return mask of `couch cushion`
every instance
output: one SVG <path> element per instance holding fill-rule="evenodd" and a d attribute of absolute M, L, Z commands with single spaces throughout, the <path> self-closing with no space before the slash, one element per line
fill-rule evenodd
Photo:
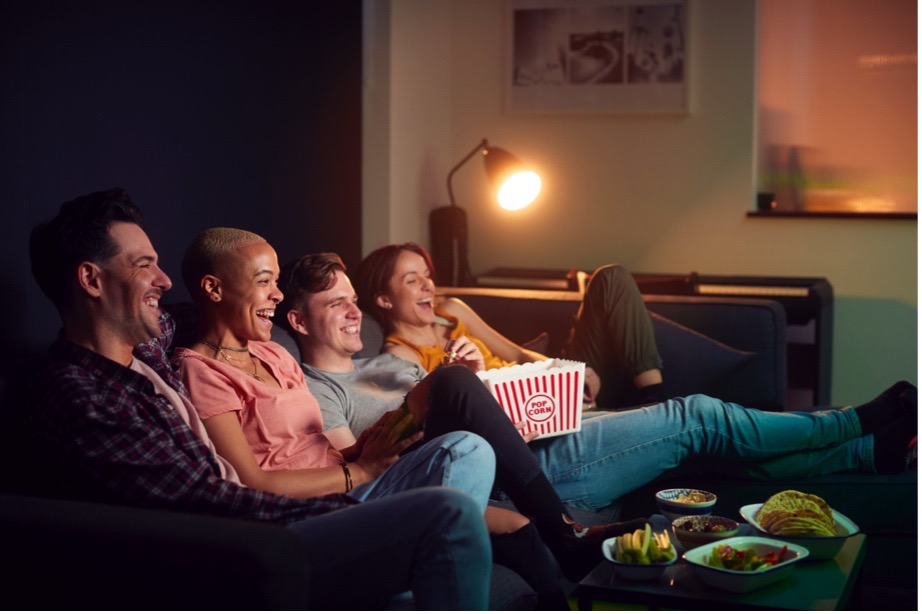
<path fill-rule="evenodd" d="M 754 353 L 740 350 L 719 342 L 707 336 L 680 325 L 658 314 L 651 313 L 655 337 L 661 356 L 668 356 L 670 362 L 662 367 L 665 375 L 662 392 L 666 398 L 685 396 L 698 393 L 719 397 L 723 382 L 732 377 L 753 359 Z M 687 368 L 688 365 L 695 365 L 694 369 Z"/>
<path fill-rule="evenodd" d="M 787 375 L 786 319 L 784 307 L 776 301 L 727 297 L 694 297 L 651 295 L 643 297 L 650 311 L 737 350 L 752 353 L 752 358 L 739 366 L 732 377 L 725 378 L 717 389 L 710 392 L 712 396 L 759 409 L 780 410 L 786 407 Z M 660 353 L 666 358 L 665 351 Z"/>

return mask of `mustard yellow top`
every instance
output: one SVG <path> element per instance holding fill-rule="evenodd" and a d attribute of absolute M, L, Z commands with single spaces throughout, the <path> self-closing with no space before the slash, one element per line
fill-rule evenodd
<path fill-rule="evenodd" d="M 456 318 L 436 308 L 437 322 L 449 328 L 450 339 L 454 340 L 461 336 L 465 336 L 479 348 L 484 358 L 486 370 L 517 364 L 513 362 L 508 362 L 492 353 L 480 340 L 472 337 L 466 326 Z M 440 365 L 448 354 L 443 347 L 433 346 L 418 346 L 407 340 L 395 335 L 388 335 L 384 341 L 408 348 L 416 353 L 423 368 L 429 373 Z"/>

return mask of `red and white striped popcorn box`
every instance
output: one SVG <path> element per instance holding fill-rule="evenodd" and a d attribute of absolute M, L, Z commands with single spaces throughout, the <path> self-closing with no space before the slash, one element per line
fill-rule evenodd
<path fill-rule="evenodd" d="M 479 372 L 479 376 L 514 423 L 527 422 L 526 431 L 539 431 L 538 439 L 579 431 L 581 424 L 582 403 L 585 378 L 585 363 L 556 358 L 522 364 Z"/>

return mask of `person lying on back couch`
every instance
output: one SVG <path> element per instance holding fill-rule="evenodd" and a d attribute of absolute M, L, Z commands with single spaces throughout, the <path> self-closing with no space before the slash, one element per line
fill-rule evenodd
<path fill-rule="evenodd" d="M 663 401 L 663 364 L 657 347 L 652 320 L 633 276 L 621 265 L 604 265 L 593 272 L 571 327 L 563 352 L 565 358 L 585 363 L 586 403 L 597 407 L 615 409 Z M 393 314 L 384 313 L 385 309 L 399 309 L 398 305 L 383 307 L 376 302 L 376 296 L 388 282 L 396 260 L 407 257 L 406 252 L 415 253 L 424 259 L 428 269 L 432 269 L 431 257 L 422 246 L 414 243 L 387 245 L 370 253 L 360 264 L 357 274 L 360 306 L 380 322 L 388 337 L 385 341 L 386 350 L 421 364 L 429 371 L 441 362 L 448 351 L 454 351 L 459 361 L 476 345 L 486 360 L 488 369 L 516 363 L 544 360 L 546 356 L 512 342 L 489 326 L 463 302 L 455 298 L 432 304 L 435 316 L 453 321 L 451 329 L 429 325 L 426 330 L 426 343 L 401 343 L 403 323 Z M 457 342 L 446 348 L 452 337 L 466 335 L 468 343 Z M 437 348 L 431 351 L 425 349 L 432 334 Z"/>
<path fill-rule="evenodd" d="M 156 251 L 142 228 L 141 213 L 122 189 L 93 193 L 63 204 L 57 217 L 34 228 L 30 240 L 31 269 L 38 284 L 59 311 L 64 328 L 30 383 L 31 416 L 40 442 L 34 453 L 45 456 L 61 496 L 282 524 L 292 530 L 292 539 L 303 539 L 313 552 L 308 578 L 312 602 L 304 606 L 321 609 L 372 609 L 385 607 L 391 597 L 412 589 L 416 606 L 426 609 L 485 609 L 489 600 L 490 548 L 482 517 L 490 486 L 481 478 L 494 475 L 494 455 L 480 438 L 464 432 L 457 435 L 470 440 L 471 453 L 450 455 L 423 446 L 406 480 L 388 478 L 388 469 L 378 478 L 383 492 L 364 504 L 342 493 L 349 490 L 348 476 L 337 466 L 339 488 L 330 488 L 325 496 L 299 498 L 268 493 L 243 486 L 233 468 L 217 455 L 177 374 L 168 363 L 166 351 L 174 335 L 174 320 L 158 306 L 172 282 L 159 267 Z M 451 473 L 470 475 L 471 494 L 440 486 Z M 403 483 L 433 485 L 407 491 Z"/>
<path fill-rule="evenodd" d="M 763 412 L 698 394 L 638 409 L 616 412 L 585 412 L 579 432 L 533 441 L 528 446 L 565 504 L 596 511 L 653 480 L 669 469 L 720 459 L 732 462 L 706 464 L 709 470 L 756 479 L 790 479 L 840 472 L 897 473 L 906 469 L 908 448 L 916 432 L 916 388 L 907 382 L 897 383 L 863 406 L 817 412 Z M 323 411 L 326 434 L 337 449 L 350 446 L 358 434 L 383 414 L 399 406 L 402 399 L 427 373 L 420 365 L 388 353 L 366 359 L 352 359 L 362 349 L 361 330 L 363 315 L 342 261 L 333 253 L 307 255 L 284 268 L 282 281 L 286 299 L 280 307 L 294 331 L 308 383 Z M 392 305 L 401 300 L 401 310 L 418 312 L 419 319 L 431 318 L 432 283 L 421 259 L 408 261 L 409 269 L 395 269 L 390 287 L 383 289 Z M 483 357 L 473 353 L 466 355 L 470 364 L 482 364 Z M 390 288 L 406 282 L 411 290 Z"/>

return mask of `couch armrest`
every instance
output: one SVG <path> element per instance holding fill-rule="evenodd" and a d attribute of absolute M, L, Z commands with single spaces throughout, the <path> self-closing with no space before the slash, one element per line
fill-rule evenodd
<path fill-rule="evenodd" d="M 293 610 L 310 608 L 308 580 L 309 556 L 306 545 L 292 532 L 280 526 L 188 514 L 0 493 L 0 526 L 4 527 L 5 580 L 2 601 L 4 609 L 41 610 Z"/>

